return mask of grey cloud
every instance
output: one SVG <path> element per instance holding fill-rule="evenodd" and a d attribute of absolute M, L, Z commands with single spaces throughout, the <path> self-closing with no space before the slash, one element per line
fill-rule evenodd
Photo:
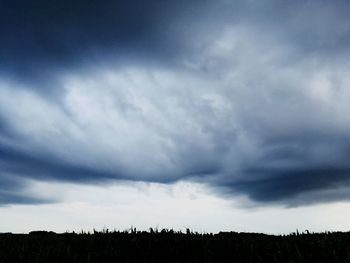
<path fill-rule="evenodd" d="M 233 183 L 229 187 L 239 192 L 247 193 L 249 197 L 255 201 L 262 202 L 287 202 L 299 195 L 321 189 L 325 190 L 332 189 L 336 189 L 349 184 L 349 168 L 345 168 L 343 169 L 335 167 L 320 166 L 315 168 L 304 168 L 300 169 L 296 168 L 292 169 L 281 169 L 257 168 L 246 170 L 244 171 L 251 177 L 258 175 L 256 179 L 238 181 Z M 314 202 L 319 200 L 310 200 Z M 350 198 L 348 194 L 347 199 Z"/>
<path fill-rule="evenodd" d="M 152 1 L 146 5 L 136 0 L 132 3 L 104 1 L 98 4 L 89 4 L 80 11 L 80 3 L 72 5 L 65 1 L 53 5 L 38 1 L 36 6 L 26 2 L 29 12 L 24 12 L 24 5 L 16 1 L 0 3 L 10 12 L 1 21 L 2 28 L 9 37 L 1 44 L 4 60 L 0 63 L 1 71 L 15 75 L 14 79 L 20 80 L 22 75 L 29 74 L 32 83 L 19 86 L 14 81 L 0 85 L 0 166 L 3 171 L 25 179 L 66 181 L 80 183 L 102 183 L 111 180 L 125 180 L 170 183 L 180 180 L 199 180 L 230 196 L 244 194 L 256 203 L 295 205 L 349 199 L 345 190 L 349 185 L 349 169 L 348 160 L 350 149 L 348 102 L 350 97 L 347 59 L 350 24 L 348 17 L 349 1 L 271 1 L 207 1 L 202 5 L 198 2 L 171 4 Z M 24 202 L 4 180 L 0 188 L 2 203 Z M 51 90 L 50 81 L 61 93 L 60 98 L 44 96 L 45 91 L 40 89 L 35 93 L 31 90 L 37 85 Z M 126 55 L 126 59 L 112 64 L 115 54 Z M 146 53 L 160 62 L 152 65 L 142 54 Z M 93 52 L 100 62 L 94 66 L 88 59 Z M 27 26 L 30 30 L 24 31 L 25 22 L 32 17 L 37 17 Z M 8 18 L 10 14 L 18 11 L 20 16 Z M 19 52 L 22 41 L 29 45 Z M 38 27 L 42 20 L 48 20 L 48 24 Z M 17 38 L 11 32 L 16 29 L 20 34 Z M 128 14 L 139 14 L 137 20 Z M 341 194 L 336 194 L 337 189 L 343 189 Z M 68 67 L 60 72 L 59 67 Z"/>
<path fill-rule="evenodd" d="M 51 203 L 53 201 L 51 200 L 47 200 L 40 198 L 35 198 L 31 196 L 21 195 L 10 193 L 2 192 L 1 190 L 0 195 L 0 206 L 2 205 L 21 204 L 27 205 L 31 205 L 36 204 L 34 205 L 43 204 Z"/>
<path fill-rule="evenodd" d="M 0 206 L 4 205 L 17 204 L 37 204 L 50 203 L 55 200 L 36 197 L 31 194 L 25 193 L 26 185 L 25 178 L 21 178 L 14 175 L 6 174 L 1 170 L 0 177 L 0 186 L 1 184 L 0 193 Z"/>
<path fill-rule="evenodd" d="M 79 180 L 87 181 L 98 178 L 109 178 L 113 177 L 118 178 L 118 176 L 113 176 L 105 172 L 100 171 L 77 166 L 57 160 L 54 156 L 36 155 L 30 152 L 27 153 L 1 145 L 0 155 L 2 160 L 1 167 L 2 171 L 39 179 L 44 179 L 49 180 L 58 177 L 65 180 L 81 181 Z"/>
<path fill-rule="evenodd" d="M 0 135 L 1 137 L 6 136 L 11 136 L 11 132 L 7 125 L 5 124 L 7 123 L 0 119 Z"/>
<path fill-rule="evenodd" d="M 2 40 L 0 44 L 0 72 L 8 77 L 32 83 L 34 87 L 45 80 L 49 80 L 56 75 L 57 71 L 68 70 L 91 63 L 100 63 L 108 60 L 125 62 L 126 58 L 137 59 L 143 58 L 149 61 L 167 60 L 171 64 L 171 58 L 181 51 L 181 42 L 177 41 L 176 28 L 173 28 L 177 20 L 182 18 L 182 14 L 205 3 L 201 1 L 164 1 L 154 0 L 145 2 L 139 0 L 127 1 L 123 0 L 81 1 L 47 1 L 41 0 L 33 2 L 13 1 L 4 0 L 0 4 L 0 34 Z M 45 82 L 47 90 L 49 85 Z"/>

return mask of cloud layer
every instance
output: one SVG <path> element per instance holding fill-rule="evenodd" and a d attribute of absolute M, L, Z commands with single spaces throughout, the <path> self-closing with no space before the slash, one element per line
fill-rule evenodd
<path fill-rule="evenodd" d="M 47 2 L 24 3 L 3 1 L 1 11 L 0 29 L 6 40 L 1 42 L 0 121 L 0 204 L 23 203 L 34 203 L 46 201 L 24 194 L 28 180 L 50 181 L 54 180 L 81 183 L 103 183 L 113 180 L 124 180 L 169 183 L 184 180 L 205 182 L 219 193 L 229 196 L 243 194 L 256 202 L 294 205 L 348 199 L 350 142 L 349 107 L 350 92 L 349 61 L 350 22 L 347 15 L 350 8 L 348 1 L 334 1 L 330 3 L 315 1 L 267 1 L 207 2 L 200 4 L 195 1 L 174 3 L 151 1 L 146 5 L 141 1 L 102 1 L 97 4 L 63 1 L 55 4 Z"/>

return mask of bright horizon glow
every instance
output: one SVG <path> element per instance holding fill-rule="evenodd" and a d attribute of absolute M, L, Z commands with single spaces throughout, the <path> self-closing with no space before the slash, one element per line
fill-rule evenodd
<path fill-rule="evenodd" d="M 169 185 L 137 183 L 115 184 L 105 187 L 56 183 L 44 183 L 32 182 L 31 191 L 58 197 L 63 195 L 64 199 L 60 203 L 36 205 L 11 205 L 0 208 L 2 221 L 0 228 L 0 232 L 27 233 L 31 231 L 42 230 L 58 232 L 73 231 L 77 232 L 84 231 L 102 230 L 106 228 L 110 230 L 127 230 L 131 227 L 148 231 L 150 227 L 161 229 L 165 228 L 183 232 L 187 228 L 200 233 L 216 233 L 222 231 L 249 232 L 257 232 L 271 234 L 287 234 L 298 231 L 322 232 L 327 231 L 349 231 L 347 224 L 350 219 L 350 204 L 345 202 L 318 205 L 295 208 L 282 208 L 278 206 L 252 207 L 248 208 L 240 206 L 244 197 L 229 200 L 211 195 L 209 190 L 203 185 L 185 182 Z"/>

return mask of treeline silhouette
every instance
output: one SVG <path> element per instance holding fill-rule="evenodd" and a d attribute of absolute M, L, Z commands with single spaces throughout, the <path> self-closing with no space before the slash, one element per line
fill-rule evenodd
<path fill-rule="evenodd" d="M 57 234 L 53 232 L 37 231 L 26 234 L 16 234 L 6 233 L 0 234 L 0 262 L 116 262 L 208 262 L 284 262 L 288 263 L 315 262 L 350 262 L 350 232 L 330 232 L 320 233 L 298 232 L 287 235 L 272 235 L 253 233 L 221 232 L 217 234 L 205 234 L 195 233 L 187 229 L 185 233 L 165 229 L 161 230 L 139 231 L 133 228 L 127 231 L 107 231 L 109 230 L 75 233 L 76 232 Z"/>

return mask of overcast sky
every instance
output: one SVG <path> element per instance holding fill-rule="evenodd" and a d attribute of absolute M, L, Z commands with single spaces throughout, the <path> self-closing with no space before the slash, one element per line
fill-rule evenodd
<path fill-rule="evenodd" d="M 226 230 L 283 233 L 298 229 L 325 230 L 346 230 L 350 217 L 350 136 L 350 0 L 323 1 L 229 0 L 149 0 L 75 0 L 47 1 L 0 0 L 0 199 L 1 231 L 25 232 L 36 229 L 62 231 L 108 227 L 122 230 L 133 225 L 141 228 L 156 227 L 192 228 L 201 231 L 215 231 Z"/>

